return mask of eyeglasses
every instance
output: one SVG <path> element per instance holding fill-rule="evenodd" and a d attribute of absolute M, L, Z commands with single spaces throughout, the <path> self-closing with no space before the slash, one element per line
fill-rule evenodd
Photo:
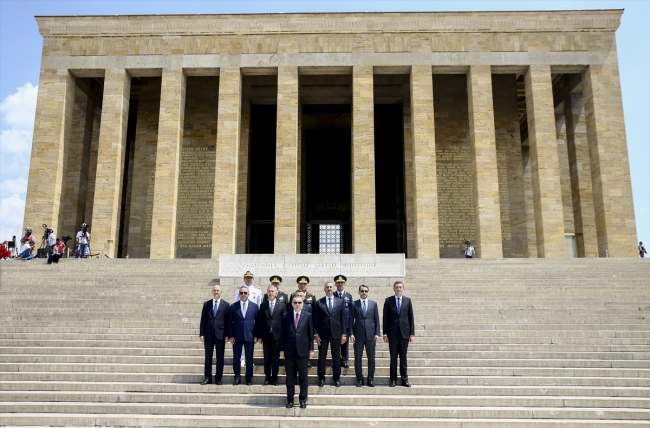
<path fill-rule="evenodd" d="M 291 303 L 298 305 L 303 304 L 303 302 L 299 301 L 301 302 L 297 302 L 295 301 Z"/>
<path fill-rule="evenodd" d="M 239 294 L 242 295 L 247 295 L 248 293 L 249 292 L 244 292 L 240 291 Z"/>
<path fill-rule="evenodd" d="M 361 290 L 358 292 L 363 293 L 367 293 L 370 291 L 366 290 Z"/>

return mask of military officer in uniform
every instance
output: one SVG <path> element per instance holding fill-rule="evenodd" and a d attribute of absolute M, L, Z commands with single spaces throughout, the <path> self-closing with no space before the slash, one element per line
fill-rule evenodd
<path fill-rule="evenodd" d="M 336 285 L 337 291 L 335 291 L 334 295 L 342 300 L 343 300 L 344 305 L 345 323 L 347 329 L 349 325 L 350 315 L 350 309 L 353 303 L 353 298 L 351 294 L 345 291 L 345 288 L 347 277 L 343 275 L 339 274 L 334 279 Z M 346 341 L 345 344 L 341 345 L 341 367 L 349 368 L 348 362 L 349 356 L 349 341 Z"/>
<path fill-rule="evenodd" d="M 312 310 L 314 306 L 316 301 L 316 297 L 312 294 L 307 291 L 307 286 L 309 283 L 309 278 L 306 276 L 299 276 L 296 281 L 298 285 L 298 289 L 305 293 L 303 305 L 310 305 Z M 291 297 L 290 300 L 291 302 Z"/>
<path fill-rule="evenodd" d="M 269 278 L 270 283 L 275 286 L 277 291 L 276 298 L 277 302 L 283 303 L 285 306 L 289 307 L 289 295 L 288 295 L 280 290 L 282 279 L 279 275 L 274 275 Z M 268 295 L 264 293 L 263 301 L 268 301 Z"/>

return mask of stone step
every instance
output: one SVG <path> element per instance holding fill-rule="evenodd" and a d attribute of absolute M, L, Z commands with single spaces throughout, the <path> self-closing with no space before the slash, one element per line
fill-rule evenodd
<path fill-rule="evenodd" d="M 534 385 L 539 387 L 556 386 L 560 385 L 571 386 L 616 387 L 631 387 L 646 388 L 650 387 L 650 379 L 646 378 L 597 377 L 507 376 L 427 376 L 409 376 L 409 380 L 412 385 L 474 385 L 507 386 L 527 386 Z M 204 379 L 199 369 L 192 374 L 178 373 L 155 373 L 103 372 L 99 370 L 94 372 L 62 371 L 49 371 L 3 372 L 1 377 L 6 381 L 39 381 L 58 382 L 63 381 L 86 382 L 158 382 L 169 383 L 173 382 L 192 383 L 198 383 Z M 349 373 L 342 376 L 340 380 L 342 385 L 356 386 L 356 379 L 353 369 L 347 369 Z M 388 376 L 380 376 L 375 374 L 375 383 L 379 386 L 387 386 L 389 382 Z M 316 367 L 312 367 L 308 380 L 311 385 L 317 385 Z M 253 382 L 260 385 L 263 380 L 263 376 L 254 376 Z M 285 376 L 280 373 L 279 378 L 280 383 L 285 383 Z M 223 381 L 230 383 L 232 375 L 224 377 Z M 331 384 L 331 376 L 327 375 L 327 385 Z"/>
<path fill-rule="evenodd" d="M 440 428 L 519 428 L 523 426 L 530 428 L 583 428 L 588 427 L 611 428 L 623 428 L 640 426 L 647 427 L 646 421 L 627 420 L 532 419 L 532 413 L 529 418 L 518 419 L 454 418 L 433 418 L 421 419 L 395 416 L 386 418 L 374 417 L 314 417 L 311 413 L 311 407 L 304 409 L 295 408 L 286 410 L 285 415 L 277 417 L 257 416 L 253 419 L 249 416 L 148 415 L 141 415 L 137 417 L 127 414 L 115 414 L 111 415 L 97 414 L 17 413 L 11 414 L 0 413 L 0 417 L 7 423 L 6 427 L 17 426 L 66 426 L 70 427 L 89 426 L 115 427 L 120 426 L 161 427 L 219 427 L 276 428 L 342 428 L 371 426 L 378 428 L 394 428 L 395 424 L 405 424 L 413 428 L 429 428 L 433 426 Z M 398 411 L 397 415 L 403 414 Z"/>
<path fill-rule="evenodd" d="M 545 397 L 556 396 L 577 398 L 582 397 L 627 397 L 650 398 L 650 389 L 642 387 L 606 387 L 561 385 L 540 387 L 515 385 L 509 386 L 461 385 L 420 385 L 416 387 L 395 389 L 380 385 L 375 388 L 366 387 L 358 389 L 351 385 L 338 388 L 310 388 L 309 395 L 312 396 L 345 393 L 353 388 L 353 393 L 368 396 L 395 395 L 398 391 L 400 396 L 473 396 L 490 397 L 509 396 L 536 396 Z M 73 392 L 89 392 L 104 393 L 109 392 L 120 393 L 161 394 L 174 395 L 188 393 L 194 394 L 200 393 L 233 395 L 228 389 L 222 390 L 220 386 L 212 385 L 200 385 L 196 383 L 181 383 L 111 382 L 37 381 L 5 381 L 0 384 L 0 391 L 22 392 L 37 391 L 48 391 L 54 393 L 62 391 Z M 275 393 L 284 393 L 282 383 L 280 387 L 264 386 L 256 383 L 246 388 L 246 393 L 251 395 Z"/>

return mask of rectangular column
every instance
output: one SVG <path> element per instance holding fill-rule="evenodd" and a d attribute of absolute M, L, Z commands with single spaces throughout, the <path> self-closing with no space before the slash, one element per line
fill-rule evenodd
<path fill-rule="evenodd" d="M 612 48 L 605 63 L 601 65 L 591 65 L 581 74 L 584 85 L 584 92 L 588 141 L 599 255 L 604 258 L 607 253 L 611 257 L 636 257 L 636 230 L 626 137 L 616 51 Z"/>
<path fill-rule="evenodd" d="M 158 132 L 152 215 L 150 258 L 174 258 L 176 251 L 177 206 L 181 149 L 183 138 L 186 85 L 186 77 L 182 68 L 165 68 L 162 75 Z"/>
<path fill-rule="evenodd" d="M 469 134 L 472 153 L 472 170 L 474 190 L 476 241 L 477 255 L 481 258 L 503 258 L 498 172 L 497 161 L 491 68 L 488 64 L 481 66 L 471 66 L 467 78 L 469 125 Z"/>
<path fill-rule="evenodd" d="M 584 98 L 582 92 L 574 92 L 566 95 L 563 103 L 565 111 L 566 123 L 567 145 L 572 193 L 573 213 L 579 257 L 596 257 L 598 253 L 598 242 L 596 228 L 588 144 L 586 130 L 586 121 L 584 105 Z"/>
<path fill-rule="evenodd" d="M 277 120 L 275 173 L 275 207 L 274 230 L 274 254 L 298 254 L 297 240 L 298 226 L 298 141 L 298 67 L 278 67 Z"/>
<path fill-rule="evenodd" d="M 41 70 L 39 81 L 29 175 L 25 206 L 24 227 L 31 227 L 35 236 L 39 236 L 41 232 L 41 224 L 45 223 L 52 228 L 59 228 L 64 165 L 64 153 L 65 147 L 70 141 L 72 116 L 74 103 L 75 85 L 75 78 L 66 70 Z M 54 232 L 60 234 L 59 229 Z"/>
<path fill-rule="evenodd" d="M 117 251 L 119 226 L 121 211 L 121 196 L 123 184 L 123 176 L 131 81 L 131 77 L 125 69 L 106 69 L 105 74 L 100 133 L 99 138 L 96 178 L 94 197 L 92 227 L 93 232 L 91 246 L 93 252 L 102 251 L 110 257 L 116 257 Z"/>
<path fill-rule="evenodd" d="M 373 66 L 354 66 L 352 86 L 353 94 L 352 129 L 352 219 L 352 253 L 357 254 L 365 253 L 372 254 L 376 253 L 375 160 L 374 151 L 374 105 L 373 82 Z"/>
<path fill-rule="evenodd" d="M 415 258 L 440 258 L 439 237 L 438 212 L 437 179 L 435 141 L 434 107 L 433 100 L 433 82 L 431 66 L 424 66 L 413 66 L 411 72 L 411 124 L 413 155 L 413 161 L 415 196 L 415 221 L 416 232 Z"/>
<path fill-rule="evenodd" d="M 212 243 L 212 258 L 218 258 L 220 254 L 234 254 L 236 242 L 236 229 L 237 219 L 236 215 L 238 182 L 238 160 L 240 137 L 241 101 L 242 83 L 240 67 L 225 67 L 220 69 L 217 131 L 213 220 Z"/>
<path fill-rule="evenodd" d="M 250 119 L 251 113 L 250 100 L 245 91 L 242 96 L 240 135 L 238 185 L 236 241 L 236 245 L 235 254 L 246 254 L 246 246 L 247 232 L 246 228 L 247 220 L 248 194 L 249 153 L 250 131 Z"/>
<path fill-rule="evenodd" d="M 530 65 L 525 75 L 525 90 L 531 165 L 537 248 L 538 257 L 553 258 L 562 258 L 566 256 L 565 246 L 563 209 L 560 182 L 560 177 L 551 76 L 550 66 L 542 65 Z"/>

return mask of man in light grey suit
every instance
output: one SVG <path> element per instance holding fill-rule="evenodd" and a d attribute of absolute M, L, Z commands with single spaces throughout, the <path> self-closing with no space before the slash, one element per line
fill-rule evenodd
<path fill-rule="evenodd" d="M 357 387 L 363 386 L 362 359 L 364 346 L 365 346 L 368 363 L 368 372 L 367 383 L 369 387 L 374 387 L 375 357 L 375 346 L 380 336 L 380 323 L 377 303 L 368 299 L 369 291 L 369 287 L 362 284 L 359 288 L 360 299 L 354 302 L 350 311 L 350 340 L 353 344 L 354 350 L 355 368 L 355 372 L 357 380 Z"/>

